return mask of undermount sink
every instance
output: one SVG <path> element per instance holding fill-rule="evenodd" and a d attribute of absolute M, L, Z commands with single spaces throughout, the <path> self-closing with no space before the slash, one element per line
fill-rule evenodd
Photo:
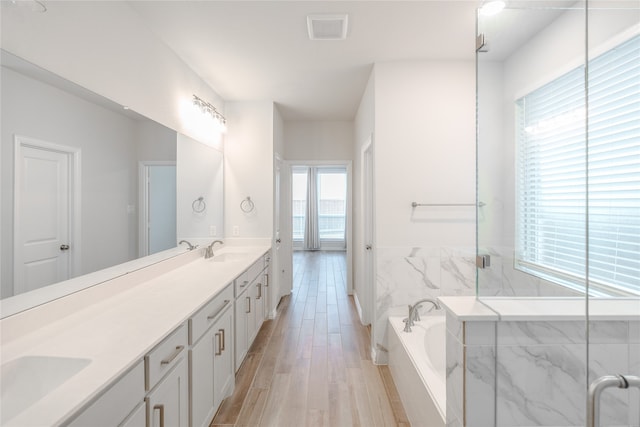
<path fill-rule="evenodd" d="M 25 356 L 6 363 L 2 364 L 0 375 L 0 423 L 3 424 L 28 408 L 86 367 L 92 361 L 84 358 L 51 357 L 47 356 Z"/>
<path fill-rule="evenodd" d="M 244 253 L 241 253 L 229 252 L 227 253 L 223 253 L 219 255 L 215 255 L 212 259 L 212 261 L 217 262 L 224 262 L 243 261 L 247 259 L 248 254 Z"/>

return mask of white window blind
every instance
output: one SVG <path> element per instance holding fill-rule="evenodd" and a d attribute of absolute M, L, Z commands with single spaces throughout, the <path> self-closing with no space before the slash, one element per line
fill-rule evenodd
<path fill-rule="evenodd" d="M 580 67 L 535 90 L 516 101 L 518 154 L 517 163 L 516 267 L 544 278 L 577 289 L 584 289 L 587 251 L 590 286 L 595 295 L 640 295 L 640 35 L 635 37 L 590 60 L 588 74 L 589 97 L 588 118 L 588 138 L 585 138 L 586 124 L 584 68 Z"/>

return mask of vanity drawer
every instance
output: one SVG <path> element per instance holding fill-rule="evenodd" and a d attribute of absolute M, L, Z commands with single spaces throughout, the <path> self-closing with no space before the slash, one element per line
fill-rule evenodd
<path fill-rule="evenodd" d="M 185 349 L 187 344 L 187 326 L 181 325 L 145 356 L 145 386 L 147 391 L 151 390 L 166 373 L 181 360 L 186 353 Z"/>
<path fill-rule="evenodd" d="M 247 289 L 249 284 L 249 275 L 248 271 L 245 271 L 235 279 L 234 284 L 235 282 L 235 295 L 236 297 L 240 295 L 243 291 Z"/>
<path fill-rule="evenodd" d="M 264 261 L 264 257 L 262 257 L 253 264 L 248 270 L 248 279 L 250 283 L 254 281 L 261 273 L 264 269 L 265 268 Z"/>
<path fill-rule="evenodd" d="M 236 297 L 240 295 L 247 287 L 250 284 L 258 277 L 265 268 L 264 263 L 264 257 L 262 257 L 249 267 L 246 271 L 236 278 L 235 283 L 235 293 Z"/>
<path fill-rule="evenodd" d="M 212 299 L 201 309 L 189 319 L 189 344 L 192 345 L 199 339 L 223 312 L 227 308 L 232 306 L 233 296 L 233 286 L 229 283 L 221 293 Z"/>

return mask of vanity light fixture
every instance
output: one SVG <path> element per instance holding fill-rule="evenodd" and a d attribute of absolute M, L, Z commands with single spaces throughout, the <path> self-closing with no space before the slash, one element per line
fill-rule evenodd
<path fill-rule="evenodd" d="M 226 132 L 226 118 L 210 103 L 205 101 L 196 95 L 194 93 L 193 98 L 193 103 L 202 113 L 211 117 L 220 129 L 222 133 Z"/>
<path fill-rule="evenodd" d="M 479 12 L 481 15 L 486 17 L 495 15 L 501 12 L 505 8 L 506 4 L 504 1 L 499 0 L 495 1 L 490 1 L 485 3 L 480 7 Z"/>

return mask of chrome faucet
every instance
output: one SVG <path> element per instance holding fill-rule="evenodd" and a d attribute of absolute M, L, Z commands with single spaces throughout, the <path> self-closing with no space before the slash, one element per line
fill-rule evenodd
<path fill-rule="evenodd" d="M 437 300 L 426 298 L 428 299 L 423 299 L 418 301 L 413 305 L 408 305 L 409 313 L 408 318 L 404 319 L 405 325 L 403 332 L 411 332 L 411 326 L 414 326 L 414 321 L 420 321 L 419 310 L 423 303 L 428 302 L 433 304 L 434 308 L 438 310 L 442 308 Z"/>
<path fill-rule="evenodd" d="M 214 256 L 213 251 L 213 246 L 217 243 L 224 244 L 224 242 L 220 240 L 216 240 L 206 247 L 204 257 L 206 259 L 211 258 Z"/>
<path fill-rule="evenodd" d="M 178 244 L 186 243 L 188 245 L 187 250 L 191 251 L 192 250 L 197 248 L 199 246 L 197 245 L 193 245 L 189 242 L 186 240 L 181 240 Z"/>

